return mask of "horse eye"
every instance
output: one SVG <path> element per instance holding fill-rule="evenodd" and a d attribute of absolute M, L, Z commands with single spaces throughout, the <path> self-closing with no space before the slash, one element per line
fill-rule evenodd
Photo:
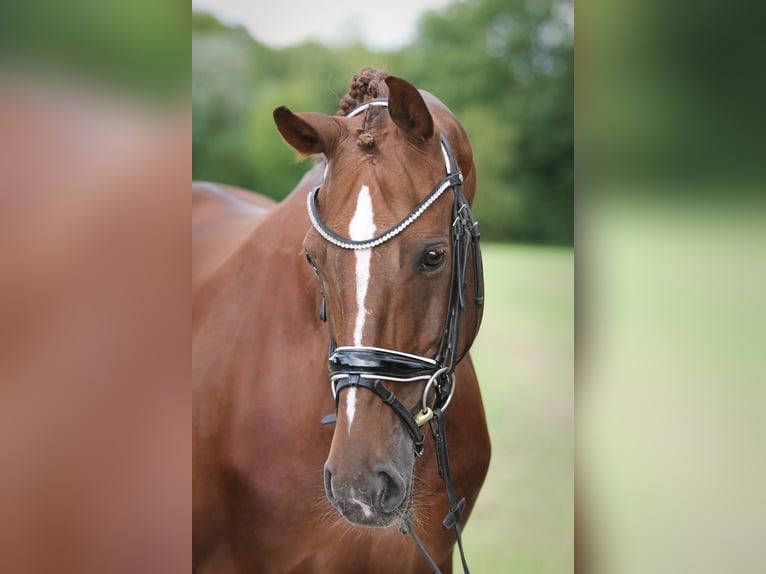
<path fill-rule="evenodd" d="M 422 262 L 422 267 L 433 268 L 439 266 L 444 260 L 446 255 L 446 251 L 434 250 L 430 250 L 425 253 Z"/>
<path fill-rule="evenodd" d="M 307 262 L 308 262 L 315 271 L 318 271 L 317 268 L 315 261 L 311 254 L 307 252 L 305 253 Z"/>

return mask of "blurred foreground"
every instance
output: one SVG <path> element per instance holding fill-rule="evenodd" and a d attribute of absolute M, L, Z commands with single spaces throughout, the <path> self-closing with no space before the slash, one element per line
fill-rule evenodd
<path fill-rule="evenodd" d="M 190 571 L 191 474 L 189 416 L 190 250 L 188 232 L 191 127 L 186 80 L 188 35 L 178 26 L 185 14 L 171 4 L 138 2 L 120 7 L 81 1 L 66 4 L 34 1 L 4 6 L 0 24 L 0 386 L 0 571 L 16 574 L 159 573 Z"/>
<path fill-rule="evenodd" d="M 578 286 L 577 418 L 578 422 L 578 534 L 588 545 L 584 571 L 604 573 L 763 572 L 766 556 L 763 546 L 766 466 L 762 441 L 765 397 L 766 287 L 764 205 L 715 205 L 693 208 L 673 202 L 655 203 L 626 198 L 589 206 L 581 222 L 588 222 L 581 246 L 586 254 L 578 263 L 586 272 Z"/>
<path fill-rule="evenodd" d="M 761 60 L 764 44 L 760 15 L 724 2 L 682 3 L 617 3 L 601 0 L 578 3 L 578 53 L 577 109 L 579 162 L 577 226 L 577 565 L 579 571 L 605 574 L 763 572 L 766 565 L 763 518 L 765 509 L 766 457 L 763 444 L 766 360 L 766 267 L 763 254 L 766 240 L 766 165 L 763 161 L 764 89 Z"/>
<path fill-rule="evenodd" d="M 0 84 L 0 170 L 3 180 L 0 195 L 0 519 L 0 553 L 4 573 L 118 573 L 188 571 L 191 480 L 189 417 L 190 248 L 188 239 L 190 136 L 188 108 L 164 109 L 162 114 L 129 101 L 39 79 Z"/>

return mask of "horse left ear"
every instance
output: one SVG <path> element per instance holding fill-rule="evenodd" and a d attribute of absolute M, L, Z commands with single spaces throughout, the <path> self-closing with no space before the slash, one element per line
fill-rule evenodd
<path fill-rule="evenodd" d="M 340 128 L 337 122 L 331 117 L 324 114 L 311 112 L 295 114 L 284 105 L 274 110 L 273 115 L 275 123 L 280 133 L 287 143 L 302 154 L 307 155 L 326 153 L 333 147 L 339 136 Z"/>
<path fill-rule="evenodd" d="M 425 142 L 434 136 L 434 122 L 422 96 L 416 87 L 401 78 L 389 76 L 384 80 L 389 87 L 388 107 L 390 117 L 399 128 L 417 141 Z"/>

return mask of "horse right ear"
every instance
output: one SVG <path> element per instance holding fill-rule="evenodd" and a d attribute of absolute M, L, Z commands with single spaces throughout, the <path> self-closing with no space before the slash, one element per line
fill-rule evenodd
<path fill-rule="evenodd" d="M 286 142 L 300 153 L 306 155 L 311 155 L 321 153 L 327 153 L 337 141 L 340 131 L 340 125 L 330 116 L 319 113 L 305 113 L 295 114 L 284 105 L 275 109 L 273 113 L 274 120 L 278 130 Z"/>
<path fill-rule="evenodd" d="M 400 78 L 392 76 L 388 76 L 385 81 L 389 89 L 388 105 L 390 117 L 397 126 L 409 136 L 419 142 L 425 142 L 434 136 L 434 124 L 433 119 L 423 98 L 419 91 L 415 86 Z"/>

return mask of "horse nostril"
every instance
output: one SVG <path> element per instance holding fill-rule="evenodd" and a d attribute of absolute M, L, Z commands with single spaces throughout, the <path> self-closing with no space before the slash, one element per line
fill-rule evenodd
<path fill-rule="evenodd" d="M 383 468 L 379 473 L 382 483 L 382 488 L 379 500 L 379 507 L 383 512 L 390 513 L 397 509 L 404 501 L 406 494 L 406 487 L 403 479 L 399 473 L 392 468 L 388 469 Z"/>
<path fill-rule="evenodd" d="M 336 497 L 332 487 L 332 473 L 325 465 L 324 472 L 324 483 L 326 495 L 331 502 L 335 501 L 337 497 Z"/>

